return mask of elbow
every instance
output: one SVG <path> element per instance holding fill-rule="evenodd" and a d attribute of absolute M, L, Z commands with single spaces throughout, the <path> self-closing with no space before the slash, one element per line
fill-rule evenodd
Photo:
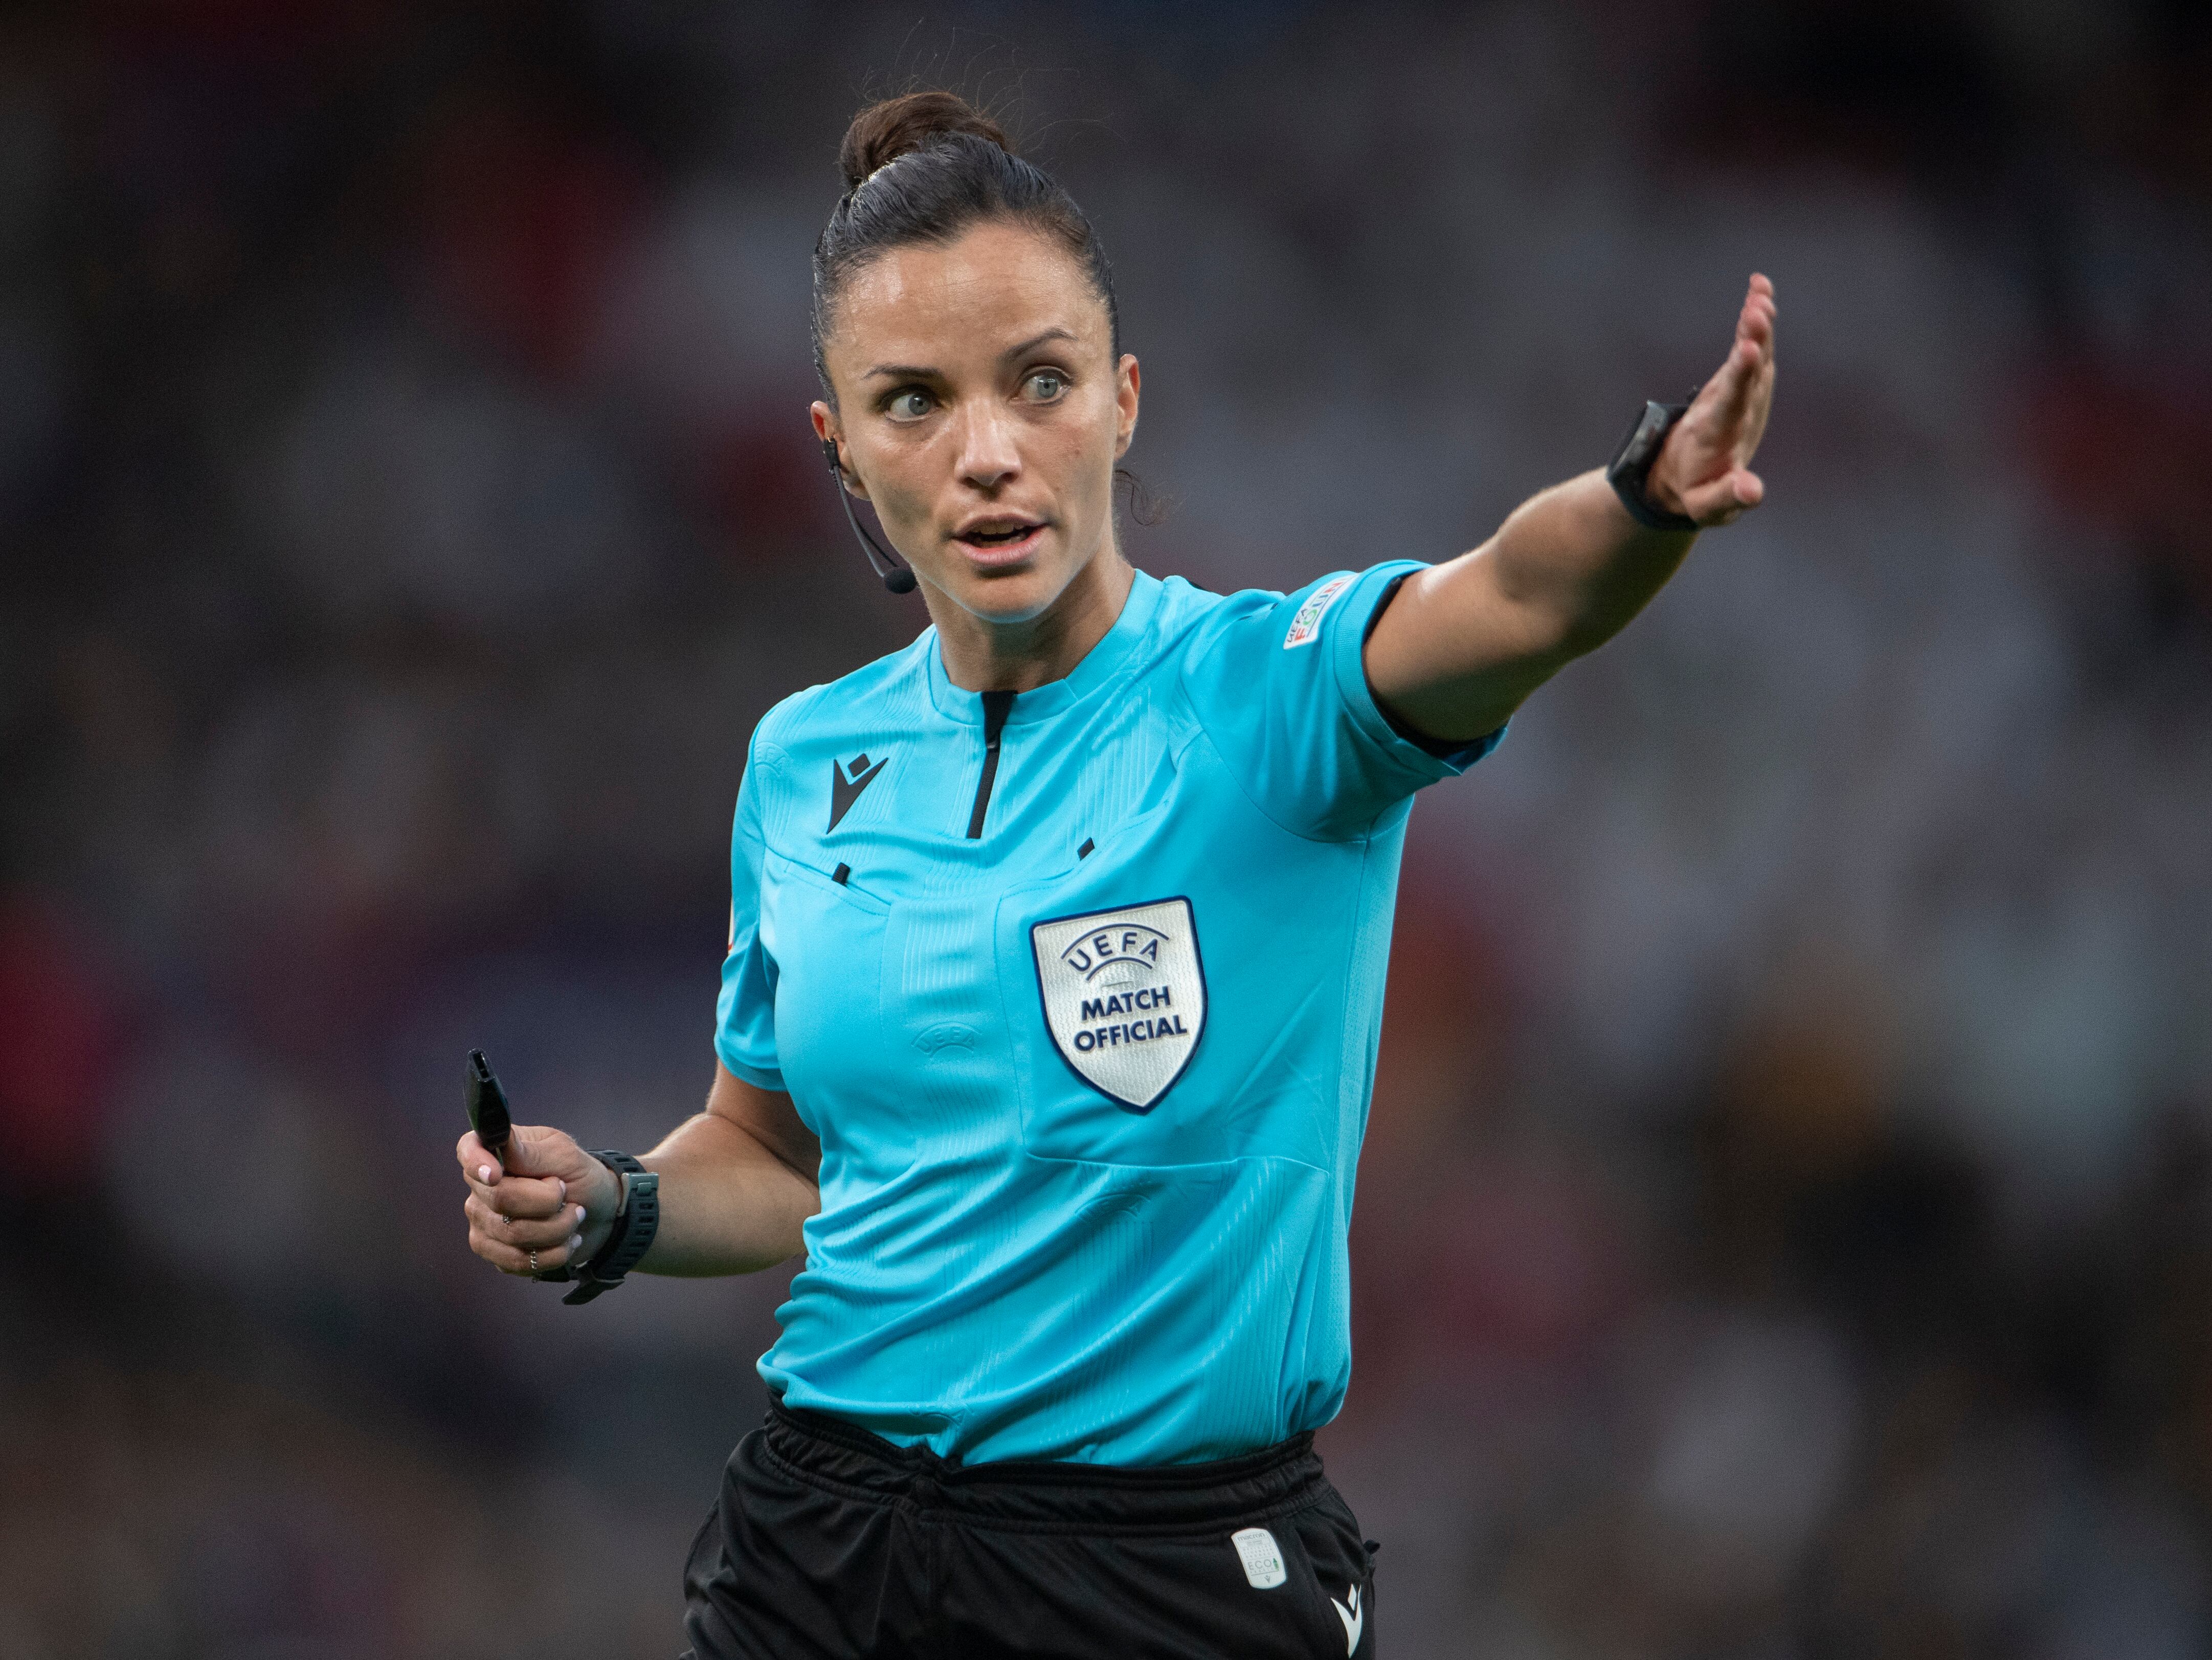
<path fill-rule="evenodd" d="M 1559 629 L 1553 648 L 1543 655 L 1550 660 L 1552 672 L 1575 660 L 1591 654 L 1611 640 L 1618 633 L 1621 624 L 1610 619 L 1581 619 Z"/>
<path fill-rule="evenodd" d="M 1524 607 L 1514 642 L 1513 657 L 1540 682 L 1574 660 L 1598 648 L 1615 630 L 1602 619 L 1585 609 Z"/>
<path fill-rule="evenodd" d="M 1592 601 L 1561 610 L 1551 620 L 1549 629 L 1550 654 L 1556 657 L 1556 666 L 1594 652 L 1613 638 L 1635 616 L 1639 605 L 1610 603 L 1604 598 L 1593 597 Z"/>

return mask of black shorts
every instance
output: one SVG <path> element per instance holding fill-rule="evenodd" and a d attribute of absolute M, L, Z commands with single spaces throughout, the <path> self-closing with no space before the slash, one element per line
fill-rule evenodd
<path fill-rule="evenodd" d="M 1206 1463 L 1134 1468 L 1053 1462 L 948 1464 L 924 1449 L 902 1449 L 836 1420 L 778 1408 L 732 1455 L 718 1503 L 695 1541 L 686 1573 L 686 1629 L 696 1660 L 1371 1660 L 1376 1651 L 1370 1556 L 1351 1511 L 1325 1477 L 1309 1435 L 1243 1457 Z"/>

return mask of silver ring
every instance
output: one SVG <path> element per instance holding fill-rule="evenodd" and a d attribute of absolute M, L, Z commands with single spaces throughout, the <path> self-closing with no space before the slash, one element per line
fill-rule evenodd
<path fill-rule="evenodd" d="M 532 1250 L 527 1254 L 529 1269 L 533 1274 L 538 1273 L 537 1250 Z"/>

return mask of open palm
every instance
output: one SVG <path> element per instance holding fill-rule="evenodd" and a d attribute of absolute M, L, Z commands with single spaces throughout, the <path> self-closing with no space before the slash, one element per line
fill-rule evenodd
<path fill-rule="evenodd" d="M 1647 491 L 1654 504 L 1693 519 L 1701 528 L 1728 525 L 1764 500 L 1764 482 L 1747 466 L 1763 436 L 1771 407 L 1775 374 L 1775 306 L 1773 284 L 1762 274 L 1751 277 L 1730 353 L 1722 367 L 1705 385 L 1667 440 L 1648 477 Z"/>

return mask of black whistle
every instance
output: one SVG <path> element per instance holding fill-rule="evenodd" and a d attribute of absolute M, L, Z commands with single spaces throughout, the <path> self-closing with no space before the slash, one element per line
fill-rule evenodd
<path fill-rule="evenodd" d="M 481 1049 L 469 1052 L 465 1073 L 465 1099 L 469 1120 L 482 1145 L 504 1164 L 504 1151 L 513 1128 L 507 1103 L 502 1089 Z"/>

